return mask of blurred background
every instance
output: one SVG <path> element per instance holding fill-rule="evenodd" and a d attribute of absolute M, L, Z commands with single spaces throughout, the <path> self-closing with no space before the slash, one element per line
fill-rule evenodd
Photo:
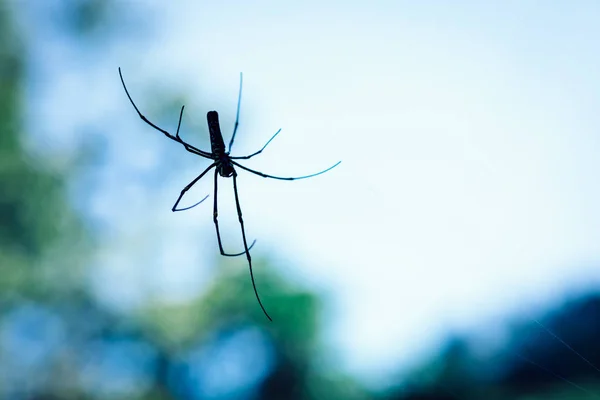
<path fill-rule="evenodd" d="M 94 0 L 63 1 L 1 0 L 0 19 L 0 398 L 14 400 L 79 399 L 591 399 L 600 397 L 600 186 L 597 182 L 600 145 L 600 2 L 428 2 L 376 1 L 372 2 L 182 1 L 177 2 Z M 259 149 L 281 127 L 282 132 L 262 154 L 242 164 L 279 177 L 311 174 L 342 160 L 341 165 L 319 177 L 295 182 L 268 180 L 240 170 L 239 191 L 248 240 L 258 239 L 252 251 L 258 290 L 273 322 L 266 320 L 253 295 L 246 259 L 219 256 L 210 201 L 183 213 L 170 212 L 181 190 L 210 164 L 140 121 L 120 84 L 118 66 L 138 107 L 153 122 L 174 133 L 182 103 L 186 105 L 181 131 L 184 140 L 209 151 L 206 111 L 218 110 L 226 144 L 234 125 L 240 72 L 245 73 L 239 127 L 232 155 L 247 155 Z M 225 251 L 243 250 L 231 179 L 220 179 L 219 212 Z M 183 198 L 184 207 L 213 192 L 209 175 Z"/>

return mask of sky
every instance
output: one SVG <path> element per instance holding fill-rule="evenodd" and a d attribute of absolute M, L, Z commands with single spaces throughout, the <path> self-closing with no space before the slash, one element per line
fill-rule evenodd
<path fill-rule="evenodd" d="M 570 293 L 593 288 L 600 280 L 600 192 L 596 177 L 599 168 L 600 44 L 600 5 L 596 2 L 397 2 L 225 2 L 184 1 L 168 6 L 153 2 L 123 2 L 116 32 L 129 32 L 99 55 L 81 59 L 59 38 L 46 37 L 37 44 L 44 77 L 31 90 L 40 94 L 32 108 L 44 124 L 42 145 L 63 156 L 79 142 L 99 134 L 104 152 L 96 173 L 78 190 L 79 203 L 103 235 L 107 249 L 98 255 L 94 277 L 99 295 L 117 307 L 136 306 L 156 296 L 176 301 L 197 295 L 198 286 L 208 284 L 212 271 L 197 267 L 217 259 L 210 201 L 185 214 L 170 211 L 181 189 L 208 165 L 141 122 L 128 102 L 117 75 L 120 66 L 129 89 L 143 113 L 150 117 L 162 103 L 147 93 L 187 94 L 182 136 L 208 151 L 205 123 L 206 104 L 219 112 L 226 143 L 234 123 L 240 71 L 244 76 L 239 128 L 232 155 L 246 155 L 259 149 L 280 127 L 282 131 L 263 153 L 243 165 L 277 176 L 306 175 L 343 161 L 338 167 L 316 178 L 291 182 L 270 180 L 242 172 L 238 182 L 248 236 L 258 240 L 252 254 L 275 257 L 277 272 L 325 294 L 325 341 L 336 352 L 332 362 L 364 380 L 375 383 L 435 348 L 449 331 L 475 329 L 516 313 L 527 314 Z M 242 248 L 230 180 L 220 180 L 219 201 L 226 248 L 236 252 Z M 198 184 L 184 200 L 188 205 L 211 191 L 211 178 Z M 178 116 L 156 116 L 174 130 Z"/>

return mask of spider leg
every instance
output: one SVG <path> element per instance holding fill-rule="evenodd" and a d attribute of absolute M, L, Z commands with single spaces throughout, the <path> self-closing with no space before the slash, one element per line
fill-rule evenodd
<path fill-rule="evenodd" d="M 213 163 L 183 189 L 180 194 L 172 209 L 173 212 L 178 211 L 182 211 L 190 209 L 196 206 L 201 203 L 208 198 L 208 195 L 198 202 L 191 206 L 183 208 L 177 209 L 177 206 L 185 193 L 198 181 L 211 169 L 217 164 Z"/>
<path fill-rule="evenodd" d="M 244 156 L 230 157 L 230 159 L 249 159 L 261 153 L 276 136 L 280 133 L 281 129 L 279 129 L 267 142 L 261 149 L 256 152 L 251 154 L 252 155 Z"/>
<path fill-rule="evenodd" d="M 203 157 L 213 159 L 212 154 L 201 150 L 195 147 L 188 144 L 181 139 L 178 134 L 174 136 L 167 131 L 159 127 L 150 121 L 141 113 L 136 105 L 132 99 L 125 84 L 121 71 L 119 66 L 119 73 L 121 80 L 123 86 L 127 96 L 136 111 L 141 119 L 146 123 L 155 129 L 161 132 L 169 138 L 173 140 L 183 144 L 186 150 Z M 183 110 L 183 106 L 180 113 L 178 128 L 178 133 L 182 118 Z"/>
<path fill-rule="evenodd" d="M 184 105 L 182 105 L 179 118 L 175 139 L 177 141 L 184 145 L 185 149 L 190 152 L 201 156 L 209 158 L 214 159 L 213 155 L 210 153 L 205 152 L 196 148 L 196 147 L 189 145 L 189 144 L 180 138 L 179 132 L 183 114 L 184 110 Z"/>
<path fill-rule="evenodd" d="M 236 116 L 233 133 L 229 143 L 228 149 L 228 153 L 230 153 L 235 137 L 239 123 L 239 115 L 241 99 L 242 91 L 243 76 L 241 72 L 240 73 L 240 85 L 239 89 L 238 100 Z"/>
<path fill-rule="evenodd" d="M 182 105 L 182 107 L 180 111 L 180 114 L 177 128 L 176 135 L 175 135 L 177 140 L 180 141 L 182 141 L 179 135 L 180 127 L 184 110 L 185 105 Z"/>
<path fill-rule="evenodd" d="M 218 207 L 217 203 L 218 183 L 217 185 L 218 179 L 218 170 L 215 170 L 214 187 L 214 196 L 213 217 L 213 221 L 215 225 L 216 232 L 220 251 L 221 255 L 229 257 L 236 257 L 248 252 L 252 248 L 256 242 L 256 240 L 253 241 L 250 247 L 247 247 L 246 243 L 244 240 L 245 251 L 238 253 L 230 254 L 225 252 L 223 248 L 222 243 L 219 227 L 218 220 Z"/>
<path fill-rule="evenodd" d="M 268 314 L 263 305 L 258 294 L 253 273 L 251 257 L 247 243 L 241 209 L 238 195 L 236 179 L 237 181 L 237 175 L 234 171 L 233 178 L 233 185 L 238 216 L 241 228 L 243 241 L 244 245 L 246 251 L 245 251 L 249 266 L 249 270 L 254 291 L 256 297 L 261 308 L 263 312 L 270 321 L 272 321 L 272 319 Z"/>
<path fill-rule="evenodd" d="M 304 176 L 296 177 L 279 177 L 270 175 L 257 171 L 251 169 L 243 166 L 235 161 L 231 161 L 234 165 L 254 174 L 267 178 L 282 180 L 295 180 L 304 179 L 316 176 L 327 172 L 335 167 L 341 163 L 341 160 L 332 166 L 322 171 L 312 174 Z"/>

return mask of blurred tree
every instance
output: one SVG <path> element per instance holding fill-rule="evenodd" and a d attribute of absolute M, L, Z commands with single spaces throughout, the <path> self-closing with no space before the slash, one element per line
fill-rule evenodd
<path fill-rule="evenodd" d="M 68 204 L 65 184 L 69 178 L 65 171 L 58 171 L 47 168 L 42 161 L 33 158 L 23 149 L 25 94 L 25 65 L 26 45 L 14 27 L 11 6 L 4 2 L 0 7 L 0 241 L 0 344 L 0 392 L 3 398 L 52 398 L 54 390 L 43 396 L 38 388 L 45 386 L 59 386 L 66 381 L 56 368 L 40 373 L 50 365 L 45 356 L 52 344 L 61 342 L 62 326 L 56 313 L 56 308 L 64 306 L 84 292 L 80 264 L 81 246 L 85 248 L 85 237 L 77 217 Z M 52 381 L 60 376 L 63 381 Z"/>
<path fill-rule="evenodd" d="M 76 254 L 76 251 L 60 255 L 59 270 L 43 262 L 58 256 L 57 249 L 62 246 L 72 247 L 75 243 L 84 244 L 82 231 L 76 217 L 67 204 L 65 188 L 68 177 L 64 171 L 48 170 L 43 164 L 26 153 L 22 147 L 24 104 L 25 45 L 14 29 L 8 5 L 4 4 L 0 9 L 0 133 L 0 220 L 0 262 L 3 278 L 0 282 L 1 301 L 6 302 L 22 296 L 43 300 L 50 292 L 52 297 L 79 289 L 80 277 L 73 259 L 67 254 Z M 62 279 L 50 279 L 53 275 Z"/>
<path fill-rule="evenodd" d="M 410 373 L 403 385 L 390 391 L 387 398 L 411 400 L 424 399 L 457 399 L 466 400 L 483 398 L 492 400 L 519 399 L 525 400 L 597 398 L 600 393 L 600 372 L 598 368 L 600 360 L 600 346 L 597 339 L 600 333 L 600 295 L 591 294 L 566 303 L 557 309 L 546 313 L 535 320 L 526 319 L 512 328 L 511 339 L 504 348 L 484 358 L 478 357 L 471 350 L 472 346 L 466 339 L 456 338 L 449 340 L 444 350 L 430 362 Z"/>
<path fill-rule="evenodd" d="M 535 321 L 527 321 L 520 324 L 513 335 L 512 346 L 517 354 L 522 356 L 513 358 L 509 368 L 503 378 L 503 383 L 517 393 L 552 392 L 567 390 L 574 395 L 577 387 L 564 381 L 567 380 L 583 387 L 587 390 L 600 394 L 600 342 L 597 340 L 600 334 L 600 295 L 590 294 L 572 300 L 552 311 Z M 536 365 L 528 360 L 534 361 Z"/>

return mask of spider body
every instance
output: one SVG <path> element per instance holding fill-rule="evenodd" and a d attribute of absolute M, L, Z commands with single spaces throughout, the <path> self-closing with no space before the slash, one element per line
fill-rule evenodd
<path fill-rule="evenodd" d="M 179 134 L 184 108 L 181 108 L 177 130 L 175 136 L 154 124 L 141 113 L 129 94 L 122 76 L 120 67 L 119 73 L 123 87 L 129 100 L 139 116 L 144 122 L 162 133 L 170 139 L 179 143 L 190 153 L 212 160 L 212 164 L 210 165 L 184 188 L 173 206 L 172 211 L 183 211 L 194 207 L 206 200 L 208 195 L 198 202 L 188 207 L 178 208 L 179 203 L 186 192 L 214 167 L 214 192 L 213 217 L 220 253 L 224 256 L 234 257 L 245 254 L 248 262 L 250 275 L 255 295 L 264 314 L 272 321 L 265 309 L 258 294 L 253 274 L 251 256 L 249 250 L 255 245 L 255 239 L 249 247 L 247 243 L 237 187 L 237 173 L 235 167 L 238 167 L 253 174 L 266 178 L 289 181 L 313 177 L 324 173 L 336 167 L 341 161 L 326 169 L 313 174 L 297 177 L 280 177 L 267 174 L 251 169 L 240 164 L 236 160 L 249 159 L 261 153 L 276 136 L 280 133 L 281 129 L 274 134 L 261 149 L 247 156 L 230 156 L 231 150 L 239 123 L 239 116 L 242 87 L 242 74 L 240 74 L 240 85 L 236 117 L 233 133 L 227 151 L 220 128 L 218 113 L 214 111 L 208 111 L 207 116 L 211 146 L 211 152 L 204 151 L 184 141 Z M 241 230 L 244 247 L 244 251 L 234 254 L 226 253 L 223 248 L 219 229 L 217 200 L 219 176 L 232 179 L 237 212 Z"/>
<path fill-rule="evenodd" d="M 215 157 L 215 166 L 220 176 L 225 177 L 231 177 L 235 172 L 233 165 L 229 156 L 229 153 L 225 151 L 225 146 L 220 128 L 218 113 L 215 111 L 209 111 L 207 114 L 207 119 L 212 153 Z"/>

